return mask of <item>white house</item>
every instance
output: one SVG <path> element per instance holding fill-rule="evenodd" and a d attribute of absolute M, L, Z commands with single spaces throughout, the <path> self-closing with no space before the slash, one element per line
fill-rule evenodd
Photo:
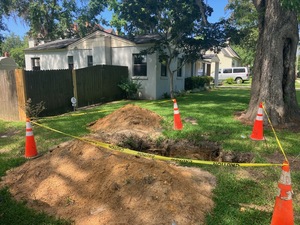
<path fill-rule="evenodd" d="M 70 69 L 77 69 L 89 66 L 102 64 L 127 66 L 129 70 L 129 77 L 140 82 L 142 87 L 140 91 L 141 98 L 148 99 L 160 99 L 165 93 L 170 94 L 169 85 L 169 78 L 165 66 L 159 62 L 157 53 L 145 55 L 140 54 L 141 51 L 149 47 L 155 38 L 155 35 L 148 35 L 137 37 L 132 41 L 120 36 L 116 35 L 112 32 L 107 32 L 98 30 L 83 38 L 77 39 L 63 39 L 37 45 L 37 43 L 31 40 L 29 48 L 25 50 L 25 58 L 26 70 L 47 70 Z M 179 91 L 184 90 L 184 78 L 196 75 L 195 65 L 190 63 L 183 66 L 176 74 L 174 78 L 174 91 Z M 179 59 L 171 66 L 173 70 L 176 70 Z"/>

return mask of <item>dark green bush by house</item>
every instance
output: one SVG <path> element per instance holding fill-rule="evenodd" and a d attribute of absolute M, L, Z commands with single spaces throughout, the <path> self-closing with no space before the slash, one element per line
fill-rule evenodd
<path fill-rule="evenodd" d="M 214 79 L 210 76 L 195 76 L 193 77 L 189 77 L 185 78 L 185 90 L 191 90 L 197 88 L 201 88 L 208 84 L 208 87 L 213 80 Z"/>
<path fill-rule="evenodd" d="M 124 93 L 126 98 L 129 99 L 136 99 L 137 97 L 138 90 L 141 86 L 141 84 L 140 82 L 136 80 L 135 80 L 128 79 L 124 80 L 118 85 L 122 90 Z"/>

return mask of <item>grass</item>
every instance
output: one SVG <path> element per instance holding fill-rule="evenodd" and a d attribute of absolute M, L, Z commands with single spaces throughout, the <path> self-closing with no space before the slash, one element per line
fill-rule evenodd
<path fill-rule="evenodd" d="M 164 118 L 164 135 L 169 138 L 176 139 L 186 138 L 190 140 L 209 140 L 217 142 L 221 145 L 224 151 L 245 152 L 254 153 L 256 162 L 266 162 L 265 156 L 281 151 L 271 130 L 263 130 L 267 140 L 262 142 L 255 142 L 247 138 L 252 132 L 252 127 L 244 125 L 234 119 L 234 112 L 242 111 L 247 108 L 251 89 L 235 89 L 221 88 L 206 92 L 194 93 L 181 96 L 176 99 L 185 128 L 181 131 L 172 130 L 173 116 L 173 104 L 171 100 L 146 101 L 121 101 L 102 105 L 84 110 L 68 113 L 64 115 L 44 118 L 39 120 L 41 124 L 75 136 L 81 136 L 89 133 L 88 124 L 104 116 L 129 103 L 135 104 L 156 112 Z M 217 186 L 214 192 L 214 198 L 215 206 L 213 212 L 207 216 L 206 225 L 259 225 L 270 224 L 277 190 L 277 185 L 281 172 L 281 167 L 254 167 L 238 168 L 197 165 L 202 168 L 209 171 L 217 177 Z M 4 175 L 6 170 L 17 166 L 26 161 L 24 157 L 25 134 L 23 122 L 9 122 L 0 120 L 0 135 L 9 134 L 4 138 L 0 139 L 0 175 Z M 3 198 L 8 204 L 0 208 L 0 224 L 22 224 L 19 219 L 26 221 L 29 216 L 32 222 L 27 224 L 67 224 L 68 222 L 41 215 L 26 208 L 23 203 L 18 203 L 11 199 L 7 190 L 0 190 L 0 206 Z M 33 129 L 39 153 L 42 154 L 47 152 L 49 148 L 72 138 L 46 129 L 42 127 L 34 125 Z M 286 154 L 290 157 L 295 158 L 299 156 L 299 134 L 286 131 L 276 131 L 277 135 Z M 292 180 L 294 193 L 298 193 L 299 191 L 300 172 L 292 171 Z M 295 224 L 300 224 L 300 206 L 294 203 Z M 198 121 L 197 126 L 184 122 L 185 117 L 192 117 Z M 293 201 L 300 197 L 295 194 Z"/>
<path fill-rule="evenodd" d="M 229 84 L 225 81 L 223 81 L 221 86 L 224 87 L 246 87 L 244 88 L 248 87 L 250 88 L 251 86 L 252 78 L 251 76 L 249 81 L 243 81 L 245 82 L 241 84 L 237 84 L 235 81 L 233 84 Z M 297 78 L 295 84 L 295 86 L 298 90 L 300 87 L 300 78 Z"/>

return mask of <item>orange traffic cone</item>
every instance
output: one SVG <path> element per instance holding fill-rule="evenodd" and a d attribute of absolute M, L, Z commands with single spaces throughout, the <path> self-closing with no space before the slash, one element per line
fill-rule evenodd
<path fill-rule="evenodd" d="M 250 137 L 253 140 L 264 140 L 263 129 L 263 112 L 262 103 L 260 103 L 255 122 L 254 123 L 253 129 L 252 133 Z"/>
<path fill-rule="evenodd" d="M 28 158 L 36 157 L 38 155 L 35 141 L 31 124 L 29 118 L 27 118 L 26 121 L 26 134 L 25 151 L 25 157 Z"/>
<path fill-rule="evenodd" d="M 274 209 L 272 218 L 271 225 L 294 225 L 293 207 L 292 204 L 292 194 L 291 179 L 289 166 L 288 162 L 285 161 L 283 166 L 282 167 L 282 172 L 278 185 L 279 190 L 278 191 L 278 196 L 276 196 L 275 206 Z"/>
<path fill-rule="evenodd" d="M 177 99 L 173 99 L 174 105 L 174 130 L 181 130 L 183 127 L 181 120 L 179 111 L 178 106 L 176 100 Z"/>

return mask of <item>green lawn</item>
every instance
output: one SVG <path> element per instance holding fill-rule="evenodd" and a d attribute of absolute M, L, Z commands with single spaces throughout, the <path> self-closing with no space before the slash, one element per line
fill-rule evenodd
<path fill-rule="evenodd" d="M 252 80 L 252 78 L 251 76 L 249 81 L 245 81 L 244 83 L 240 84 L 238 84 L 234 82 L 233 84 L 229 84 L 225 81 L 223 81 L 221 86 L 224 87 L 248 87 L 250 88 Z M 297 89 L 300 88 L 300 78 L 297 78 L 295 84 L 295 86 Z"/>
<path fill-rule="evenodd" d="M 251 153 L 255 155 L 255 162 L 266 162 L 266 157 L 276 152 L 281 152 L 272 131 L 267 129 L 263 130 L 267 141 L 257 142 L 253 141 L 248 138 L 252 131 L 252 126 L 244 125 L 234 119 L 234 112 L 246 110 L 249 101 L 250 89 L 217 88 L 210 91 L 183 95 L 177 98 L 181 118 L 192 117 L 198 121 L 198 126 L 183 122 L 185 128 L 181 131 L 172 130 L 173 118 L 173 104 L 171 100 L 146 101 L 122 101 L 106 104 L 85 110 L 73 112 L 60 116 L 50 117 L 39 120 L 42 124 L 69 134 L 80 136 L 88 134 L 87 124 L 100 118 L 130 102 L 158 113 L 164 118 L 164 134 L 167 138 L 178 139 L 186 138 L 190 140 L 207 140 L 218 142 L 224 151 Z M 189 165 L 198 166 L 213 173 L 217 178 L 217 186 L 214 192 L 215 207 L 212 213 L 207 216 L 207 225 L 265 225 L 270 224 L 271 217 L 277 191 L 277 185 L 281 172 L 281 167 L 245 167 L 241 168 L 219 167 L 208 165 Z M 18 166 L 26 161 L 23 156 L 24 152 L 25 139 L 24 122 L 9 122 L 0 120 L 0 135 L 9 134 L 0 139 L 0 175 L 4 175 L 6 170 Z M 43 214 L 36 213 L 13 200 L 4 188 L 0 193 L 0 224 L 67 224 L 67 221 L 57 221 Z M 35 138 L 37 143 L 39 153 L 43 154 L 51 147 L 72 138 L 46 129 L 38 126 L 33 126 Z M 288 157 L 299 158 L 299 134 L 287 131 L 275 131 L 284 150 Z M 300 171 L 291 171 L 294 194 L 299 193 Z M 299 199 L 299 195 L 295 194 L 293 200 L 294 206 L 295 224 L 300 224 L 300 205 L 294 203 Z M 296 93 L 298 98 L 300 100 L 300 93 Z M 24 223 L 30 216 L 30 221 Z"/>

